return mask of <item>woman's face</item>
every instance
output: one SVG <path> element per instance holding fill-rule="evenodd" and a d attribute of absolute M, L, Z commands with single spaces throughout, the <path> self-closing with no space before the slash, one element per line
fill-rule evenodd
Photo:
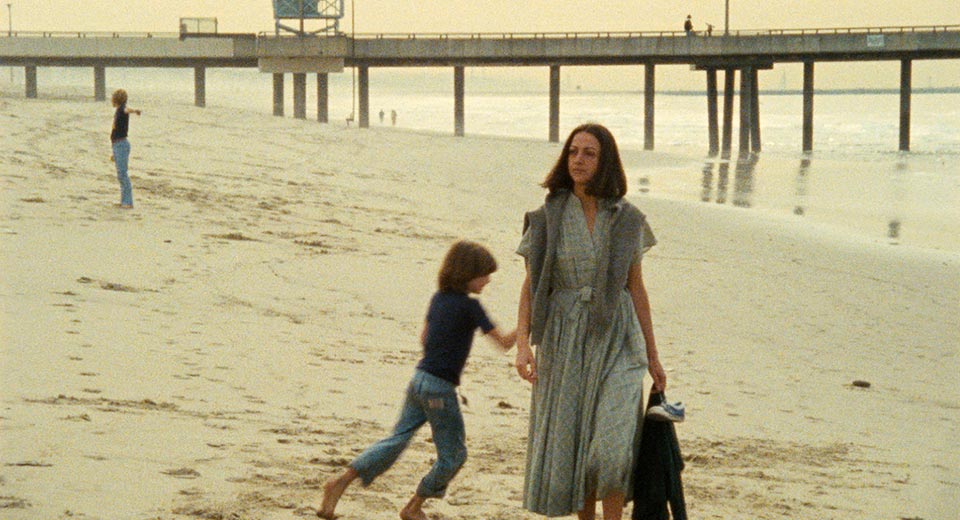
<path fill-rule="evenodd" d="M 600 151 L 600 144 L 596 137 L 586 131 L 575 134 L 570 144 L 568 156 L 568 169 L 574 184 L 584 186 L 591 181 L 596 174 L 599 166 Z"/>

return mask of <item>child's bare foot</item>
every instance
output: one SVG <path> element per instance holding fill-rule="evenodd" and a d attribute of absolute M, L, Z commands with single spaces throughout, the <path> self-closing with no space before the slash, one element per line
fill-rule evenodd
<path fill-rule="evenodd" d="M 428 518 L 422 510 L 418 510 L 414 512 L 410 512 L 405 509 L 400 512 L 400 518 L 403 520 L 428 520 Z"/>
<path fill-rule="evenodd" d="M 347 486 L 341 483 L 342 478 L 335 478 L 327 481 L 324 485 L 324 494 L 321 507 L 317 512 L 317 517 L 329 520 L 333 520 L 336 518 L 335 511 L 336 506 Z"/>
<path fill-rule="evenodd" d="M 428 518 L 422 510 L 422 506 L 426 499 L 415 494 L 401 511 L 399 516 L 403 520 L 428 520 Z"/>
<path fill-rule="evenodd" d="M 329 480 L 324 484 L 324 495 L 321 507 L 317 512 L 317 517 L 329 520 L 333 520 L 336 518 L 335 511 L 336 506 L 342 495 L 349 485 L 359 474 L 352 468 L 348 468 L 346 471 L 336 478 Z"/>

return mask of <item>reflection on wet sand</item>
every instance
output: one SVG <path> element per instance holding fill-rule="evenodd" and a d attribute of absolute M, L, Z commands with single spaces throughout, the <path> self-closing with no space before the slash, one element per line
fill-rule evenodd
<path fill-rule="evenodd" d="M 727 202 L 730 160 L 727 156 L 718 160 L 710 159 L 705 162 L 702 169 L 702 184 L 701 201 L 706 202 L 713 200 L 720 205 Z M 752 207 L 754 172 L 759 161 L 759 154 L 755 153 L 742 155 L 736 160 L 732 202 L 737 207 Z M 716 166 L 717 179 L 715 200 L 713 186 L 713 173 Z"/>
<path fill-rule="evenodd" d="M 804 154 L 800 162 L 800 166 L 798 170 L 796 181 L 796 188 L 797 202 L 794 208 L 794 215 L 803 216 L 806 212 L 805 207 L 808 189 L 808 175 L 811 163 L 811 156 L 809 152 Z"/>
<path fill-rule="evenodd" d="M 705 202 L 728 203 L 728 195 L 732 204 L 738 207 L 749 208 L 755 206 L 755 175 L 760 158 L 760 153 L 741 154 L 735 161 L 732 194 L 728 194 L 729 179 L 731 160 L 728 155 L 720 158 L 708 158 L 703 164 L 701 171 L 702 178 L 700 200 Z M 909 162 L 909 154 L 902 154 L 895 166 L 895 170 L 883 179 L 886 186 L 885 199 L 882 203 L 886 213 L 882 235 L 892 240 L 892 244 L 898 243 L 902 229 L 901 213 L 910 169 Z M 812 153 L 804 153 L 800 160 L 795 179 L 793 214 L 799 216 L 806 216 L 811 202 L 810 188 L 812 168 Z M 769 205 L 771 201 L 761 200 L 759 206 Z M 833 172 L 839 175 L 844 172 Z"/>
<path fill-rule="evenodd" d="M 901 207 L 905 197 L 905 188 L 906 176 L 910 173 L 910 169 L 908 161 L 909 153 L 901 153 L 896 165 L 895 169 L 890 178 L 890 183 L 888 193 L 889 200 L 886 205 L 888 209 L 887 237 L 891 239 L 900 239 L 901 224 L 900 217 Z"/>

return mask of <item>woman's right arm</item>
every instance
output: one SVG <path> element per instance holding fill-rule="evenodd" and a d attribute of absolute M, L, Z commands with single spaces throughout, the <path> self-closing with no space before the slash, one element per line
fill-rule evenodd
<path fill-rule="evenodd" d="M 530 345 L 531 299 L 530 279 L 529 266 L 522 286 L 519 303 L 517 323 L 517 352 L 515 366 L 520 377 L 533 384 L 537 379 L 536 362 L 535 357 Z"/>

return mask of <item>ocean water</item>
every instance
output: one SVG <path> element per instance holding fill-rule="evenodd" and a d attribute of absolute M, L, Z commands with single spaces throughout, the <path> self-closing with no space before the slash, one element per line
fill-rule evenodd
<path fill-rule="evenodd" d="M 814 107 L 814 152 L 805 154 L 801 152 L 802 97 L 795 94 L 760 94 L 762 153 L 738 161 L 738 117 L 735 103 L 732 160 L 708 158 L 706 96 L 656 94 L 655 152 L 643 152 L 643 95 L 639 90 L 619 92 L 586 92 L 562 83 L 560 106 L 560 139 L 580 122 L 593 121 L 607 125 L 617 137 L 633 192 L 706 204 L 721 204 L 782 219 L 799 220 L 882 242 L 960 253 L 960 93 L 913 94 L 911 105 L 911 152 L 899 152 L 899 98 L 897 94 L 816 95 Z M 547 70 L 526 69 L 514 74 L 467 68 L 464 129 L 468 135 L 495 135 L 546 141 L 548 137 Z M 453 134 L 453 73 L 448 69 L 372 69 L 370 75 L 370 126 L 392 126 L 390 112 L 397 111 L 397 129 Z M 206 104 L 272 114 L 272 76 L 248 69 L 207 69 Z M 107 70 L 107 90 L 124 87 L 135 100 L 138 90 L 193 104 L 193 69 L 135 69 L 111 68 Z M 343 125 L 356 106 L 356 83 L 351 68 L 341 74 L 330 74 L 330 123 Z M 89 68 L 38 68 L 38 82 L 41 97 L 45 88 L 72 87 L 93 92 L 93 72 Z M 316 86 L 313 74 L 307 77 L 307 118 L 316 118 Z M 287 75 L 285 117 L 292 117 L 292 80 Z M 14 69 L 13 83 L 23 85 L 22 71 Z"/>

